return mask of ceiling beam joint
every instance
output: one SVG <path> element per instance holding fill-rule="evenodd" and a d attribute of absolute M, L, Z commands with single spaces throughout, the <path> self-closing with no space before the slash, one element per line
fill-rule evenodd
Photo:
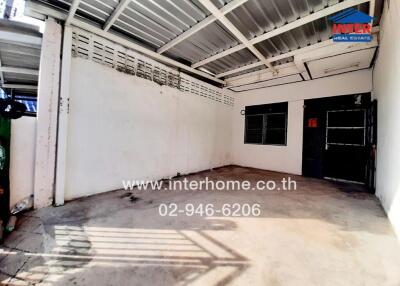
<path fill-rule="evenodd" d="M 161 47 L 157 50 L 158 53 L 162 53 L 172 48 L 178 44 L 191 36 L 196 33 L 205 28 L 209 25 L 216 21 L 218 19 L 212 14 L 207 17 L 190 28 L 172 40 Z M 219 10 L 224 16 L 226 14 L 247 2 L 249 0 L 234 0 L 223 7 Z"/>
<path fill-rule="evenodd" d="M 255 48 L 253 44 L 249 42 L 249 41 L 237 27 L 235 27 L 233 23 L 223 14 L 218 9 L 210 0 L 199 0 L 201 4 L 213 14 L 231 33 L 249 50 L 265 65 L 269 68 L 274 72 L 275 72 L 275 70 L 271 63 L 267 60 L 257 48 Z"/>
<path fill-rule="evenodd" d="M 73 0 L 72 4 L 71 4 L 70 8 L 65 24 L 68 25 L 69 25 L 74 17 L 77 10 L 79 6 L 81 0 Z"/>
<path fill-rule="evenodd" d="M 108 31 L 118 18 L 128 5 L 131 1 L 132 0 L 121 0 L 117 6 L 109 17 L 105 23 L 103 27 L 103 30 Z"/>

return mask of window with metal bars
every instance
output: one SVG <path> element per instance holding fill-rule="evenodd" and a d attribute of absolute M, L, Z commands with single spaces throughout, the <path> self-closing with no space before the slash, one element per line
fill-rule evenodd
<path fill-rule="evenodd" d="M 247 106 L 245 110 L 245 138 L 244 143 L 247 144 L 274 145 L 281 145 L 285 146 L 287 143 L 287 124 L 288 102 L 280 103 L 252 106 Z"/>

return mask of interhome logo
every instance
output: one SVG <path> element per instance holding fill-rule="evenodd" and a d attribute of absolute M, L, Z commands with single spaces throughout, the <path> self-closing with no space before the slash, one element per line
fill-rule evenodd
<path fill-rule="evenodd" d="M 353 8 L 350 8 L 328 18 L 334 22 L 333 27 L 333 42 L 370 42 L 372 39 L 371 31 L 372 27 L 371 22 L 372 24 L 373 17 L 370 16 Z"/>

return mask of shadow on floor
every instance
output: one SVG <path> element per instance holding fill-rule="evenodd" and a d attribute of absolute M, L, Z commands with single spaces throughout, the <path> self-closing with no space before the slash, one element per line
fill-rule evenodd
<path fill-rule="evenodd" d="M 113 285 L 143 285 L 143 281 L 147 281 L 146 285 L 225 285 L 241 274 L 248 266 L 248 260 L 244 257 L 200 230 L 132 229 L 128 228 L 83 227 L 71 226 L 54 226 L 53 233 L 54 244 L 50 251 L 45 251 L 46 246 L 37 252 L 26 252 L 22 253 L 26 258 L 25 266 L 3 283 L 26 285 L 30 283 L 53 283 L 57 285 L 109 285 L 108 282 Z M 98 276 L 99 275 L 111 281 L 98 280 Z M 137 283 L 134 282 L 135 277 L 139 278 Z"/>

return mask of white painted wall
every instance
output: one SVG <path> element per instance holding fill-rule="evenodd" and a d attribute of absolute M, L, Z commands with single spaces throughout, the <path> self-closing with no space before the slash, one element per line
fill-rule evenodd
<path fill-rule="evenodd" d="M 11 121 L 10 159 L 10 167 L 9 171 L 10 185 L 10 207 L 14 206 L 18 201 L 33 194 L 34 175 L 35 157 L 36 131 L 36 117 L 22 117 Z"/>
<path fill-rule="evenodd" d="M 400 5 L 399 1 L 390 1 L 390 7 L 388 11 L 388 8 L 386 0 L 381 23 L 381 27 L 380 48 L 373 74 L 373 78 L 374 88 L 373 93 L 378 101 L 378 133 L 377 156 L 377 184 L 376 193 L 388 215 L 399 237 L 400 237 L 400 131 L 400 35 Z"/>
<path fill-rule="evenodd" d="M 166 86 L 161 87 L 153 82 L 122 73 L 92 61 L 73 57 L 71 65 L 70 108 L 69 115 L 66 166 L 66 184 L 65 199 L 70 199 L 116 189 L 122 187 L 122 180 L 149 180 L 165 178 L 170 176 L 203 170 L 231 163 L 231 121 L 232 107 Z"/>
<path fill-rule="evenodd" d="M 372 91 L 372 74 L 371 70 L 363 70 L 335 76 L 309 81 L 278 86 L 239 93 L 235 93 L 235 104 L 233 116 L 233 138 L 232 147 L 233 163 L 238 165 L 296 174 L 301 174 L 302 168 L 303 120 L 303 111 L 304 99 L 326 97 L 367 92 Z M 288 112 L 288 135 L 287 146 L 277 146 L 244 144 L 244 128 L 245 118 L 239 112 L 245 109 L 245 106 L 289 101 Z"/>

